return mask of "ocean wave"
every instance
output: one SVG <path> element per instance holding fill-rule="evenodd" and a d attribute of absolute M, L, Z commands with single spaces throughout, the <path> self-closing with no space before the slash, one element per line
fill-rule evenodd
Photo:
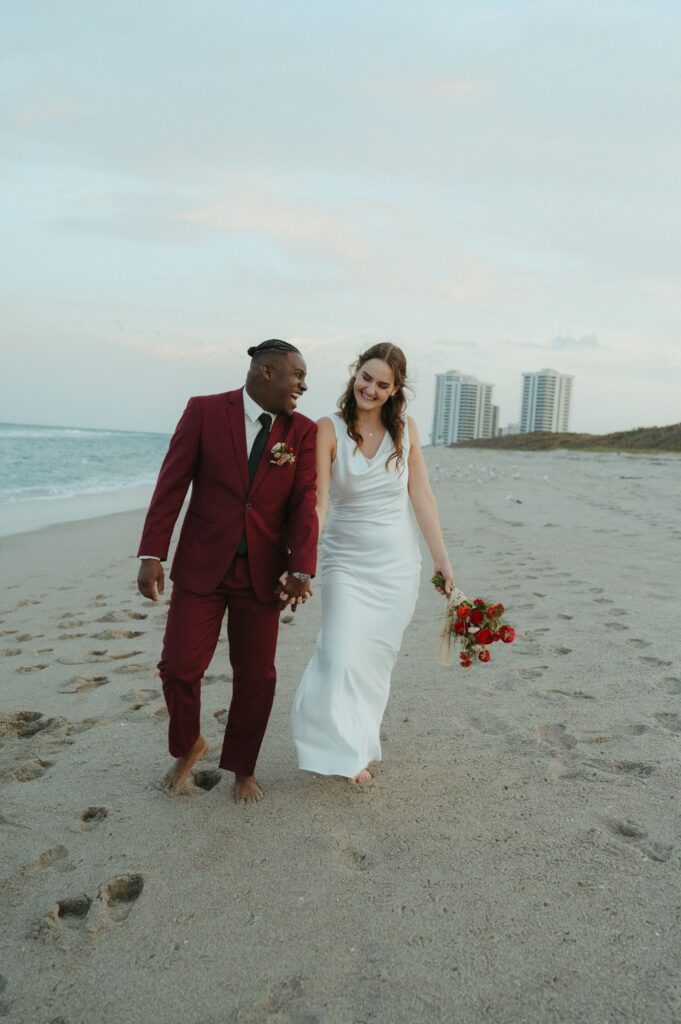
<path fill-rule="evenodd" d="M 0 427 L 0 441 L 7 439 L 33 439 L 37 440 L 54 439 L 68 439 L 101 438 L 122 435 L 117 431 L 98 431 L 73 428 L 6 428 Z"/>
<path fill-rule="evenodd" d="M 15 504 L 31 501 L 48 501 L 66 499 L 115 492 L 141 486 L 152 486 L 156 481 L 158 473 L 156 472 L 124 479 L 92 479 L 79 482 L 71 482 L 49 487 L 20 487 L 0 489 L 0 504 Z"/>

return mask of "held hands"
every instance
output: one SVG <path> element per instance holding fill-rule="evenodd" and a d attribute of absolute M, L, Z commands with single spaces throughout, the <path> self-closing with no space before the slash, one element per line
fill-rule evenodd
<path fill-rule="evenodd" d="M 448 597 L 450 596 L 454 587 L 454 572 L 451 565 L 447 559 L 443 561 L 437 562 L 434 566 L 434 573 L 432 579 L 433 584 L 438 592 Z"/>
<path fill-rule="evenodd" d="M 311 581 L 300 581 L 284 572 L 279 580 L 281 588 L 275 590 L 284 606 L 289 605 L 294 609 L 300 604 L 304 604 L 312 594 Z"/>
<path fill-rule="evenodd" d="M 164 572 L 162 564 L 158 559 L 142 559 L 138 574 L 137 581 L 139 592 L 145 597 L 153 601 L 158 601 L 159 595 L 163 595 L 164 591 Z"/>

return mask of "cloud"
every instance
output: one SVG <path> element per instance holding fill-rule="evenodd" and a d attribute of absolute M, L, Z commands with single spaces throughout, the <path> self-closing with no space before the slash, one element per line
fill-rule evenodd
<path fill-rule="evenodd" d="M 303 248 L 323 253 L 341 262 L 355 266 L 366 263 L 371 258 L 371 250 L 367 243 L 348 223 L 347 218 L 292 200 L 281 200 L 264 196 L 249 196 L 242 193 L 178 215 L 182 221 L 216 231 L 237 234 L 254 234 L 277 242 L 285 248 Z"/>
<path fill-rule="evenodd" d="M 548 342 L 548 348 L 559 351 L 585 349 L 594 350 L 600 348 L 599 342 L 595 335 L 585 335 L 577 338 L 567 335 L 557 335 Z"/>

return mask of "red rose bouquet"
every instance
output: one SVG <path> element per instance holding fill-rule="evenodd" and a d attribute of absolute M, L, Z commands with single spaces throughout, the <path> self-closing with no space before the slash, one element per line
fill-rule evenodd
<path fill-rule="evenodd" d="M 439 656 L 440 663 L 448 665 L 452 664 L 451 645 L 453 637 L 460 647 L 459 660 L 461 667 L 470 668 L 475 660 L 486 663 L 491 661 L 490 645 L 500 641 L 507 644 L 514 642 L 516 635 L 514 628 L 502 620 L 505 610 L 503 603 L 490 603 L 478 597 L 472 602 L 465 598 L 461 591 L 454 590 L 449 598 L 442 633 L 442 640 Z M 444 588 L 444 577 L 438 573 L 432 579 L 433 584 L 440 589 Z"/>

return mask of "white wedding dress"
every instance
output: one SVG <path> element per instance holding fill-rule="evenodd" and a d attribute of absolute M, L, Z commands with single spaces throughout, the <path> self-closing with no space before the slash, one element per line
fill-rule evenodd
<path fill-rule="evenodd" d="M 336 456 L 331 469 L 328 516 L 322 542 L 322 624 L 313 654 L 297 691 L 292 711 L 293 731 L 300 768 L 326 775 L 354 776 L 370 763 L 381 759 L 380 726 L 389 694 L 391 674 L 404 632 L 412 617 L 418 592 L 421 560 L 416 522 L 408 494 L 409 427 L 405 424 L 403 470 L 397 473 L 394 458 L 386 470 L 386 461 L 394 446 L 387 432 L 375 456 L 367 460 L 349 436 L 343 419 L 332 415 L 336 436 Z"/>

